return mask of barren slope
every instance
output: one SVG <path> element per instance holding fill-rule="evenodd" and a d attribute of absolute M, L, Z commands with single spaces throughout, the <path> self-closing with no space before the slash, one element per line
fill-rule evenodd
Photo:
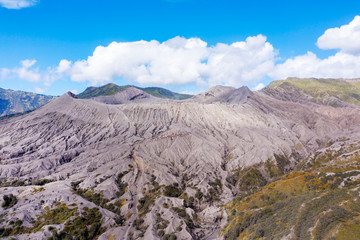
<path fill-rule="evenodd" d="M 0 190 L 0 200 L 5 195 L 13 194 L 18 200 L 15 205 L 1 210 L 2 216 L 0 227 L 11 228 L 9 235 L 18 235 L 18 239 L 45 238 L 53 234 L 47 227 L 35 228 L 31 219 L 44 221 L 39 215 L 49 209 L 59 208 L 56 202 L 63 202 L 75 212 L 90 211 L 86 208 L 96 207 L 100 209 L 102 229 L 95 222 L 88 225 L 99 239 L 137 238 L 156 239 L 169 237 L 174 234 L 180 239 L 205 239 L 209 236 L 215 236 L 219 227 L 227 220 L 219 206 L 232 200 L 233 196 L 264 185 L 273 178 L 289 171 L 303 158 L 344 136 L 356 139 L 360 120 L 359 108 L 352 106 L 338 108 L 309 102 L 283 101 L 266 92 L 252 92 L 246 88 L 237 89 L 217 87 L 186 101 L 161 101 L 115 105 L 84 99 L 76 99 L 70 94 L 66 94 L 35 112 L 0 123 L 0 178 L 3 186 Z M 42 225 L 52 225 L 74 236 L 78 234 L 65 224 L 72 219 L 67 215 L 57 222 L 47 222 Z M 29 186 L 39 179 L 47 179 L 54 181 L 41 187 Z M 9 221 L 23 220 L 21 230 L 14 230 Z M 20 235 L 22 232 L 33 235 Z"/>

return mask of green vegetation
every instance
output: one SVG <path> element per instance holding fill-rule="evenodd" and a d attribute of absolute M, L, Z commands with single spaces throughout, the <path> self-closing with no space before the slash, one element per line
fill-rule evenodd
<path fill-rule="evenodd" d="M 20 234 L 24 232 L 24 227 L 22 225 L 23 222 L 21 220 L 17 219 L 18 220 L 12 221 L 9 224 L 10 226 L 6 228 L 2 227 L 1 229 L 0 227 L 0 238 L 11 236 L 18 234 Z"/>
<path fill-rule="evenodd" d="M 33 228 L 28 231 L 33 232 L 40 231 L 45 225 L 58 224 L 64 223 L 67 220 L 71 217 L 76 213 L 77 213 L 77 208 L 70 208 L 64 203 L 58 202 L 55 204 L 55 208 L 51 209 L 49 207 L 45 207 L 45 212 L 40 215 L 35 222 Z"/>
<path fill-rule="evenodd" d="M 8 209 L 14 206 L 18 201 L 16 197 L 12 194 L 8 195 L 4 195 L 3 198 L 2 208 L 7 209 Z"/>
<path fill-rule="evenodd" d="M 68 233 L 78 239 L 96 239 L 99 235 L 105 231 L 106 230 L 101 227 L 102 221 L 102 216 L 98 208 L 93 208 L 89 209 L 86 207 L 84 207 L 81 216 L 77 216 L 77 217 L 71 220 L 66 222 L 65 225 L 64 232 Z"/>
<path fill-rule="evenodd" d="M 101 192 L 98 193 L 91 189 L 83 189 L 79 188 L 79 184 L 82 182 L 80 181 L 76 182 L 71 182 L 71 184 L 73 192 L 79 195 L 85 199 L 89 201 L 94 203 L 99 206 L 115 213 L 120 214 L 120 210 L 123 205 L 124 205 L 124 201 L 123 199 L 115 201 L 114 203 L 108 203 L 112 200 L 103 197 L 103 193 Z"/>
<path fill-rule="evenodd" d="M 155 198 L 151 197 L 149 195 L 144 197 L 140 199 L 139 199 L 138 203 L 139 203 L 137 207 L 139 212 L 141 216 L 146 214 L 150 211 L 150 207 L 155 203 Z"/>
<path fill-rule="evenodd" d="M 163 237 L 165 233 L 164 232 L 164 228 L 165 230 L 168 226 L 170 222 L 169 221 L 162 218 L 160 213 L 156 213 L 156 222 L 155 229 L 157 230 L 157 234 L 161 237 Z"/>
<path fill-rule="evenodd" d="M 195 228 L 196 226 L 192 219 L 186 212 L 185 208 L 183 208 L 173 207 L 172 210 L 178 214 L 178 216 L 184 219 L 186 225 L 191 229 Z"/>
<path fill-rule="evenodd" d="M 175 233 L 170 233 L 172 234 L 167 234 L 163 236 L 163 239 L 166 240 L 177 240 L 177 235 L 176 237 Z"/>
<path fill-rule="evenodd" d="M 38 108 L 46 104 L 55 98 L 52 96 L 48 96 L 32 93 L 19 91 L 7 90 L 0 88 L 0 117 L 7 115 L 6 118 L 16 117 L 17 116 L 29 112 Z M 5 118 L 0 118 L 1 120 Z"/>
<path fill-rule="evenodd" d="M 84 240 L 88 240 L 95 239 L 105 231 L 105 229 L 101 227 L 102 221 L 102 216 L 98 208 L 90 208 L 84 207 L 80 217 L 79 215 L 72 219 L 68 220 L 65 224 L 64 230 L 59 233 L 55 230 L 53 230 L 53 235 L 47 239 L 49 240 L 75 239 Z"/>
<path fill-rule="evenodd" d="M 168 197 L 178 197 L 182 194 L 182 190 L 179 187 L 177 183 L 173 183 L 175 184 L 169 186 L 165 186 L 165 188 L 163 194 Z"/>
<path fill-rule="evenodd" d="M 210 187 L 211 186 L 208 190 L 207 196 L 206 194 L 205 196 L 205 200 L 208 202 L 218 201 L 220 200 L 219 197 L 221 195 L 222 191 L 222 184 L 220 180 L 221 179 L 215 179 L 215 181 L 213 182 L 209 182 Z"/>
<path fill-rule="evenodd" d="M 138 238 L 142 238 L 144 235 L 148 226 L 144 226 L 143 223 L 144 223 L 144 219 L 143 219 L 139 217 L 134 221 L 132 226 L 138 231 L 140 231 L 140 235 L 139 233 Z"/>
<path fill-rule="evenodd" d="M 54 181 L 55 180 L 47 179 L 41 179 L 37 180 L 31 183 L 33 185 L 37 185 L 42 186 L 49 183 Z"/>
<path fill-rule="evenodd" d="M 120 86 L 111 83 L 100 87 L 89 87 L 83 92 L 79 94 L 78 93 L 78 97 L 84 99 L 91 98 L 99 96 L 109 96 L 113 95 L 130 87 L 132 87 L 130 85 Z"/>
<path fill-rule="evenodd" d="M 266 180 L 258 169 L 254 168 L 249 168 L 238 173 L 238 176 L 237 176 L 239 184 L 239 189 L 242 191 L 247 191 L 255 189 L 266 185 L 267 181 Z"/>
<path fill-rule="evenodd" d="M 334 97 L 340 100 L 351 104 L 360 105 L 360 86 L 359 82 L 355 81 L 344 81 L 337 79 L 307 79 L 289 78 L 285 80 L 275 81 L 269 84 L 268 88 L 275 88 L 273 89 L 281 88 L 285 89 L 289 88 L 293 88 L 298 90 L 303 91 L 307 94 L 313 97 L 313 101 L 331 105 L 337 106 L 337 102 L 333 100 Z"/>
<path fill-rule="evenodd" d="M 143 91 L 151 95 L 156 97 L 169 99 L 180 100 L 186 99 L 192 97 L 192 95 L 175 93 L 166 89 L 155 87 L 142 88 L 129 85 L 121 86 L 119 86 L 115 84 L 110 83 L 100 87 L 91 87 L 87 88 L 84 92 L 79 94 L 78 97 L 84 99 L 91 98 L 99 96 L 110 96 L 122 91 L 123 91 L 130 87 L 134 87 Z"/>
<path fill-rule="evenodd" d="M 54 181 L 55 180 L 47 179 L 42 179 L 36 180 L 32 182 L 21 180 L 19 180 L 7 181 L 7 179 L 3 179 L 3 181 L 0 181 L 0 187 L 15 187 L 24 186 L 37 185 L 42 186 L 46 184 Z"/>
<path fill-rule="evenodd" d="M 118 185 L 119 192 L 116 193 L 117 197 L 121 197 L 126 191 L 128 184 L 122 181 L 122 177 L 126 175 L 129 171 L 124 171 L 126 172 L 119 173 L 116 180 L 117 187 Z"/>
<path fill-rule="evenodd" d="M 312 235 L 314 239 L 358 239 L 360 231 L 360 188 L 360 153 L 353 150 L 360 149 L 360 143 L 344 146 L 338 150 L 329 150 L 317 153 L 312 157 L 300 162 L 295 171 L 278 178 L 264 186 L 260 186 L 246 194 L 240 194 L 230 203 L 226 207 L 229 214 L 228 223 L 222 233 L 225 239 L 279 239 L 292 233 L 296 235 L 294 239 L 310 239 Z M 253 171 L 249 182 L 258 183 L 255 178 L 263 178 Z M 240 174 L 244 177 L 248 174 Z"/>
<path fill-rule="evenodd" d="M 166 89 L 157 87 L 150 87 L 146 88 L 138 88 L 146 92 L 151 95 L 155 96 L 156 97 L 169 99 L 180 100 L 188 99 L 189 98 L 193 96 L 188 94 L 183 94 L 175 93 Z"/>
<path fill-rule="evenodd" d="M 53 235 L 49 239 L 96 239 L 105 230 L 101 227 L 102 221 L 102 216 L 97 208 L 88 209 L 87 207 L 84 207 L 80 215 L 77 207 L 69 208 L 65 203 L 57 202 L 54 208 L 45 207 L 44 211 L 35 221 L 33 227 L 29 228 L 24 228 L 22 225 L 22 221 L 18 219 L 15 221 L 9 221 L 9 228 L 0 228 L 0 237 L 15 236 L 13 235 L 36 232 L 43 230 L 44 226 L 58 224 L 65 224 L 65 229 L 58 234 L 53 228 L 49 228 L 49 230 L 53 231 Z"/>

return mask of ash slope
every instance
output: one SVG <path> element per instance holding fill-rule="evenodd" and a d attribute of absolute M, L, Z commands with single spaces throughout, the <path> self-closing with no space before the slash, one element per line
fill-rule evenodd
<path fill-rule="evenodd" d="M 298 102 L 286 97 L 287 92 L 269 89 L 259 92 L 252 92 L 246 88 L 236 89 L 218 86 L 204 93 L 185 101 L 175 101 L 171 100 L 114 105 L 85 99 L 77 99 L 68 94 L 27 115 L 0 122 L 0 177 L 4 187 L 0 189 L 0 197 L 14 195 L 17 200 L 15 205 L 3 208 L 0 226 L 19 239 L 44 239 L 59 232 L 80 238 L 80 233 L 70 227 L 76 212 L 99 211 L 99 222 L 76 226 L 86 234 L 102 239 L 161 239 L 176 236 L 180 239 L 212 239 L 226 222 L 226 215 L 219 206 L 233 200 L 234 196 L 248 192 L 291 170 L 300 161 L 314 152 L 343 137 L 357 140 L 360 120 L 360 108 L 348 104 L 343 107 L 334 107 L 309 101 Z M 58 216 L 59 201 L 65 205 L 61 211 L 70 211 L 74 215 Z M 56 214 L 52 219 L 62 219 L 58 221 L 45 221 L 43 215 Z M 17 230 L 9 223 L 21 220 L 21 227 Z M 46 225 L 52 225 L 56 230 L 50 231 Z M 40 187 L 35 184 L 48 183 Z"/>

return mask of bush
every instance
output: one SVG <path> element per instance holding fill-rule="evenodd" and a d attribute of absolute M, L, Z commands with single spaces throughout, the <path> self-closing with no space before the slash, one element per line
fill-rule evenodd
<path fill-rule="evenodd" d="M 86 207 L 84 207 L 82 212 L 82 216 L 79 216 L 71 220 L 66 222 L 65 225 L 64 232 L 65 232 L 75 237 L 75 239 L 85 239 L 83 240 L 91 239 L 95 239 L 105 231 L 106 230 L 101 227 L 102 221 L 102 216 L 97 207 L 89 209 Z"/>
<path fill-rule="evenodd" d="M 42 186 L 48 183 L 53 182 L 53 180 L 49 179 L 40 179 L 38 180 L 37 180 L 33 182 L 32 181 L 32 185 L 37 185 Z"/>
<path fill-rule="evenodd" d="M 124 171 L 126 172 L 119 173 L 115 182 L 116 182 L 117 187 L 118 185 L 119 192 L 116 193 L 117 197 L 121 197 L 126 191 L 126 189 L 128 185 L 127 183 L 123 182 L 122 181 L 122 177 L 126 175 L 128 172 L 129 171 Z"/>
<path fill-rule="evenodd" d="M 170 197 L 178 197 L 180 196 L 182 192 L 179 188 L 175 186 L 175 184 L 171 186 L 165 186 L 164 193 L 165 196 Z"/>
<path fill-rule="evenodd" d="M 193 221 L 189 215 L 187 214 L 185 209 L 183 208 L 173 207 L 172 210 L 176 212 L 180 217 L 184 218 L 185 222 L 186 225 L 191 229 L 195 228 L 196 227 Z"/>
<path fill-rule="evenodd" d="M 195 195 L 196 198 L 200 200 L 202 199 L 204 194 L 199 190 L 198 189 Z"/>
<path fill-rule="evenodd" d="M 4 195 L 3 197 L 4 203 L 3 201 L 2 206 L 4 209 L 8 209 L 14 206 L 18 201 L 16 197 L 12 194 L 8 195 Z"/>
<path fill-rule="evenodd" d="M 266 185 L 267 181 L 266 180 L 262 175 L 258 169 L 252 168 L 247 171 L 244 174 L 240 179 L 240 181 L 239 186 L 241 191 L 246 191 L 251 190 L 255 188 L 261 187 Z"/>
<path fill-rule="evenodd" d="M 175 234 L 176 233 L 170 233 L 172 234 L 168 234 L 164 235 L 163 239 L 166 240 L 176 240 L 177 238 Z"/>
<path fill-rule="evenodd" d="M 239 237 L 240 233 L 244 230 L 243 229 L 240 223 L 236 223 L 238 224 L 233 225 L 227 232 L 224 237 L 226 238 L 224 239 L 231 240 L 235 240 Z"/>

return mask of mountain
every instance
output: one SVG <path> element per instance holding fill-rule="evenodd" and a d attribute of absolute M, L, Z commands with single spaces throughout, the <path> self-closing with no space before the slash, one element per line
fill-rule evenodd
<path fill-rule="evenodd" d="M 225 239 L 358 239 L 360 235 L 358 219 L 360 215 L 359 201 L 360 157 L 360 146 L 358 141 L 354 143 L 352 139 L 344 138 L 328 144 L 329 146 L 314 153 L 297 164 L 294 171 L 280 176 L 271 183 L 249 192 L 245 195 L 238 195 L 233 202 L 226 205 L 226 209 L 229 213 L 228 222 L 222 233 Z M 250 169 L 241 175 L 253 175 Z"/>
<path fill-rule="evenodd" d="M 192 95 L 175 93 L 169 90 L 162 88 L 156 87 L 152 87 L 142 88 L 134 86 L 127 85 L 123 86 L 119 86 L 115 84 L 111 83 L 100 87 L 90 87 L 88 88 L 83 92 L 78 95 L 79 98 L 86 99 L 92 98 L 100 96 L 110 96 L 122 91 L 130 87 L 139 89 L 155 97 L 160 98 L 179 100 L 183 100 L 192 97 Z"/>
<path fill-rule="evenodd" d="M 0 88 L 0 116 L 11 115 L 31 111 L 40 107 L 46 104 L 56 97 L 32 93 L 20 91 L 7 90 Z"/>
<path fill-rule="evenodd" d="M 99 96 L 92 98 L 93 100 L 104 103 L 109 104 L 123 104 L 133 102 L 150 102 L 159 101 L 163 100 L 163 99 L 155 97 L 137 88 L 133 87 L 129 87 L 125 89 L 112 95 L 105 95 Z"/>
<path fill-rule="evenodd" d="M 300 94 L 295 92 L 301 92 L 300 96 L 301 95 L 305 95 L 311 101 L 340 107 L 347 103 L 350 104 L 354 104 L 360 106 L 360 79 L 320 79 L 312 78 L 308 79 L 294 78 L 288 78 L 285 80 L 281 80 L 272 82 L 266 89 L 276 89 L 276 92 L 283 91 L 289 93 L 285 96 L 289 98 L 288 94 L 292 93 L 296 96 Z"/>
<path fill-rule="evenodd" d="M 112 95 L 82 99 L 68 93 L 37 110 L 25 115 L 0 121 L 0 202 L 1 206 L 0 237 L 23 239 L 134 239 L 226 239 L 310 239 L 312 235 L 317 239 L 357 239 L 359 224 L 358 210 L 360 166 L 358 162 L 360 135 L 360 107 L 339 99 L 342 105 L 335 105 L 313 100 L 313 96 L 299 88 L 270 87 L 254 92 L 245 87 L 237 88 L 217 86 L 184 101 L 166 100 L 154 97 L 138 88 L 129 88 Z"/>

